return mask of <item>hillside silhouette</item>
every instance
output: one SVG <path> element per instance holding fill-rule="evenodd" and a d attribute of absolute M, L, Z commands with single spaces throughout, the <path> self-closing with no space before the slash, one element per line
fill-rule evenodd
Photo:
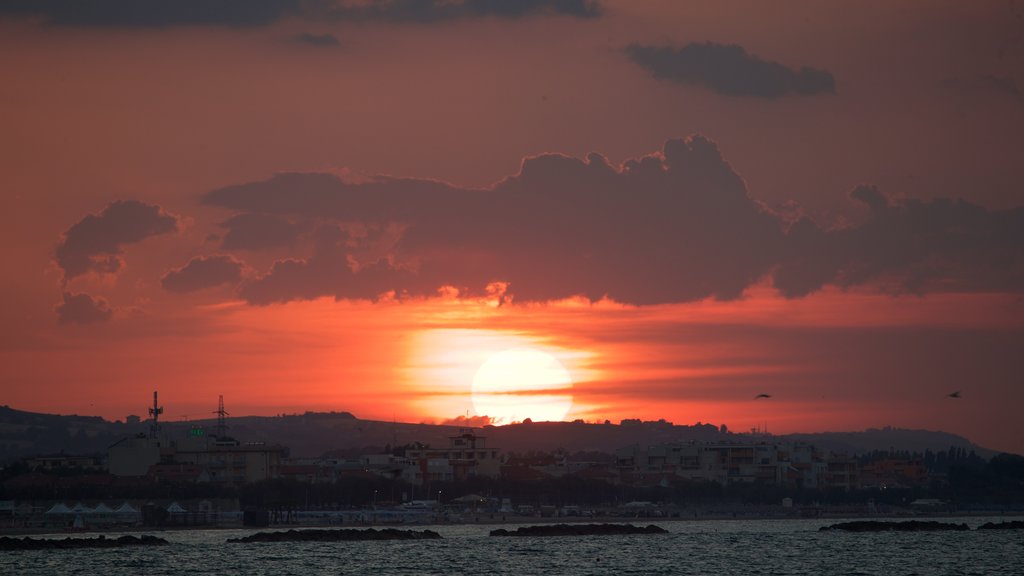
<path fill-rule="evenodd" d="M 986 459 L 996 453 L 957 435 L 940 431 L 910 430 L 889 427 L 855 432 L 829 432 L 767 436 L 731 432 L 712 424 L 679 425 L 664 421 L 625 420 L 620 423 L 548 422 L 527 422 L 502 426 L 485 426 L 478 432 L 486 437 L 489 445 L 505 452 L 527 453 L 533 451 L 601 452 L 612 453 L 618 448 L 634 444 L 649 445 L 669 442 L 764 441 L 796 441 L 809 443 L 823 449 L 854 454 L 878 450 L 937 451 L 955 447 L 972 450 Z M 265 442 L 286 445 L 294 457 L 343 456 L 384 451 L 388 448 L 416 444 L 446 447 L 448 437 L 458 434 L 460 426 L 363 420 L 347 412 L 308 412 L 295 415 L 231 417 L 227 419 L 229 435 L 245 442 Z M 105 453 L 109 446 L 123 437 L 147 432 L 148 420 L 132 424 L 108 421 L 98 416 L 63 415 L 34 413 L 1 406 L 0 411 L 0 462 L 8 462 L 25 456 L 62 452 L 72 454 Z M 215 430 L 216 419 L 161 422 L 162 431 L 172 436 L 185 434 L 193 426 Z"/>

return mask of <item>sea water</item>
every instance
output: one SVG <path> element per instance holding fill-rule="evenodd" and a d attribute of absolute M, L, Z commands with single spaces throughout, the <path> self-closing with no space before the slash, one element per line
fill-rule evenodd
<path fill-rule="evenodd" d="M 255 530 L 196 530 L 153 533 L 168 540 L 171 545 L 137 548 L 0 552 L 0 574 L 22 575 L 77 574 L 93 576 L 138 575 L 317 575 L 372 574 L 376 575 L 473 574 L 539 575 L 546 574 L 613 574 L 916 575 L 1024 574 L 1024 535 L 1021 531 L 919 532 L 849 533 L 837 531 L 818 532 L 819 528 L 842 520 L 726 520 L 653 522 L 669 530 L 669 534 L 658 535 L 525 538 L 487 536 L 491 529 L 510 526 L 455 525 L 414 527 L 435 530 L 444 537 L 440 540 L 347 542 L 321 543 L 308 542 L 229 544 L 225 540 L 249 534 Z M 1004 521 L 1010 518 L 943 518 L 942 522 L 964 522 L 973 528 L 987 521 Z"/>

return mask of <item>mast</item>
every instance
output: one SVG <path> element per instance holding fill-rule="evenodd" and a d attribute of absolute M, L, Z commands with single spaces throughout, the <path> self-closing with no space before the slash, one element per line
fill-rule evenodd
<path fill-rule="evenodd" d="M 163 413 L 164 409 L 158 405 L 158 391 L 153 391 L 153 406 L 147 411 L 152 418 L 152 422 L 150 428 L 150 438 L 156 438 L 159 430 L 159 415 Z"/>
<path fill-rule="evenodd" d="M 222 439 L 226 438 L 226 431 L 228 427 L 226 421 L 226 417 L 229 415 L 226 411 L 224 405 L 224 400 L 223 395 L 219 395 L 218 408 L 216 413 L 218 417 L 217 422 L 217 438 Z"/>

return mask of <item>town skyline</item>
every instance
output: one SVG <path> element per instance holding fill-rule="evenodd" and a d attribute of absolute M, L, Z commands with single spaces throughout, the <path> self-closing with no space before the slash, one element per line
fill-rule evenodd
<path fill-rule="evenodd" d="M 508 423 L 525 420 L 717 422 L 739 431 L 767 425 L 778 434 L 891 427 L 948 431 L 991 449 L 1024 454 L 1018 406 L 1024 405 L 1024 165 L 1024 46 L 1018 28 L 1024 9 L 1011 2 L 786 2 L 776 8 L 741 0 L 722 3 L 534 0 L 525 3 L 268 1 L 225 3 L 213 12 L 159 2 L 122 13 L 108 3 L 16 2 L 0 6 L 0 104 L 9 120 L 0 140 L 4 265 L 0 272 L 0 402 L 20 410 L 124 419 L 158 389 L 170 422 L 213 412 L 219 394 L 239 416 L 340 410 L 378 421 Z"/>

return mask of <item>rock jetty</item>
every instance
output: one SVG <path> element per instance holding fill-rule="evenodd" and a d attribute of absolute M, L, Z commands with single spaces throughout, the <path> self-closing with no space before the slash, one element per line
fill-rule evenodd
<path fill-rule="evenodd" d="M 94 538 L 35 539 L 28 537 L 21 538 L 7 537 L 0 537 L 0 550 L 46 550 L 69 549 L 98 548 L 110 548 L 139 546 L 165 545 L 169 542 L 162 538 L 147 535 L 137 536 L 126 535 L 115 538 L 107 538 L 104 534 Z"/>
<path fill-rule="evenodd" d="M 280 542 L 311 541 L 320 542 L 383 540 L 412 540 L 441 539 L 440 534 L 430 530 L 416 531 L 387 528 L 378 530 L 374 529 L 359 530 L 353 529 L 325 530 L 312 529 L 292 530 L 273 532 L 260 532 L 240 538 L 228 539 L 227 543 Z"/>
<path fill-rule="evenodd" d="M 840 523 L 820 528 L 819 531 L 826 531 L 835 530 L 851 532 L 881 532 L 892 531 L 909 532 L 932 531 L 969 531 L 967 524 L 957 524 L 932 521 L 919 521 L 913 520 L 900 522 L 864 521 L 856 521 Z"/>
<path fill-rule="evenodd" d="M 978 530 L 1005 530 L 1024 529 L 1024 521 L 1008 521 L 998 523 L 988 522 L 978 527 Z"/>
<path fill-rule="evenodd" d="M 512 531 L 501 529 L 492 530 L 489 536 L 539 536 L 543 537 L 554 536 L 618 535 L 641 534 L 660 534 L 667 533 L 667 530 L 655 525 L 649 525 L 645 527 L 640 527 L 629 524 L 557 524 L 553 525 L 541 525 L 522 527 Z"/>

